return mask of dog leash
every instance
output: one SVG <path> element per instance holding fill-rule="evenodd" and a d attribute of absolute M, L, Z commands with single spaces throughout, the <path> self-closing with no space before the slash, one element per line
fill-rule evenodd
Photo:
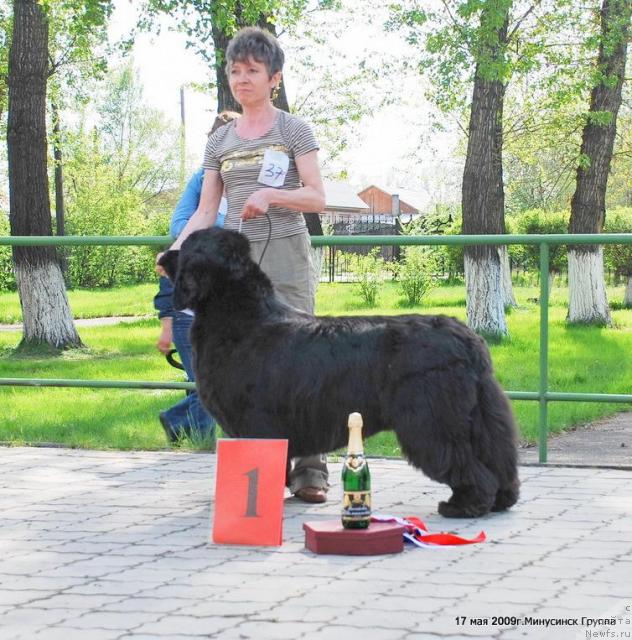
<path fill-rule="evenodd" d="M 272 222 L 270 216 L 266 211 L 265 215 L 268 221 L 269 228 L 268 231 L 268 236 L 261 255 L 258 262 L 258 266 L 261 266 L 262 261 L 267 249 L 271 239 L 272 229 Z M 240 218 L 240 222 L 238 232 L 242 234 L 243 218 Z"/>
<path fill-rule="evenodd" d="M 174 355 L 177 353 L 177 349 L 170 349 L 165 355 L 167 362 L 173 367 L 177 369 L 184 370 L 184 366 L 179 362 L 175 359 Z"/>
<path fill-rule="evenodd" d="M 423 521 L 413 516 L 408 516 L 404 518 L 383 514 L 373 514 L 370 521 L 379 522 L 394 522 L 404 526 L 403 536 L 405 540 L 419 547 L 453 546 L 480 543 L 486 541 L 486 533 L 483 531 L 473 538 L 465 538 L 450 532 L 431 533 Z"/>

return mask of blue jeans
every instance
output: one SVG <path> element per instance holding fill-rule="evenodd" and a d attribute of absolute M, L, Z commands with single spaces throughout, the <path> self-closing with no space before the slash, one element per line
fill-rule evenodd
<path fill-rule="evenodd" d="M 193 390 L 182 400 L 163 413 L 175 433 L 179 435 L 187 435 L 197 439 L 215 439 L 216 420 L 201 406 L 197 392 Z M 194 382 L 193 357 L 189 334 L 193 319 L 191 315 L 176 311 L 173 316 L 172 330 L 173 334 L 173 342 L 186 372 L 188 381 Z"/>

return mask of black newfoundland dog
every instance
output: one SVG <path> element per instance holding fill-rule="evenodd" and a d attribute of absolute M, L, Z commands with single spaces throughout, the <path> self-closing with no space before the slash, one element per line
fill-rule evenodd
<path fill-rule="evenodd" d="M 439 512 L 445 517 L 475 517 L 512 507 L 518 497 L 516 430 L 508 400 L 494 378 L 489 353 L 484 341 L 460 322 L 449 317 L 416 315 L 357 317 L 314 317 L 289 307 L 276 298 L 270 280 L 250 257 L 248 239 L 236 232 L 214 228 L 193 233 L 178 252 L 166 252 L 160 262 L 175 284 L 174 305 L 196 311 L 191 337 L 196 359 L 196 379 L 201 401 L 231 437 L 288 438 L 290 457 L 329 452 L 346 445 L 348 437 L 347 418 L 352 411 L 362 413 L 365 437 L 384 430 L 394 430 L 407 461 L 433 479 L 452 488 L 450 500 L 439 503 Z"/>

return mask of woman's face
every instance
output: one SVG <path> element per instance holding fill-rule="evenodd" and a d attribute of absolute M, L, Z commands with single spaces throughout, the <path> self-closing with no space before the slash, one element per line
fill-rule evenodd
<path fill-rule="evenodd" d="M 247 106 L 256 104 L 270 100 L 272 89 L 278 85 L 281 76 L 281 72 L 276 73 L 270 78 L 265 63 L 250 58 L 246 61 L 234 62 L 230 65 L 229 72 L 229 83 L 233 96 L 238 103 L 243 106 Z"/>

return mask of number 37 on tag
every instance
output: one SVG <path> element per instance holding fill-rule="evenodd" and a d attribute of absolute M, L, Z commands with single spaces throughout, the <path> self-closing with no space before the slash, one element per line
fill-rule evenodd
<path fill-rule="evenodd" d="M 264 153 L 263 162 L 258 178 L 258 183 L 274 187 L 278 187 L 283 186 L 289 166 L 289 159 L 288 155 L 282 152 L 271 149 L 266 149 Z"/>

